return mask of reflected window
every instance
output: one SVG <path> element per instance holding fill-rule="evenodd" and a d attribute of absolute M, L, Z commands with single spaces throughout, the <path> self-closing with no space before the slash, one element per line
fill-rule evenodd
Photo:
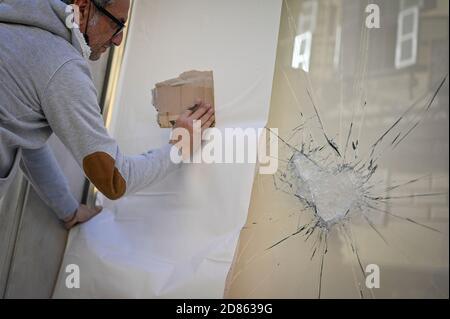
<path fill-rule="evenodd" d="M 404 68 L 415 64 L 417 60 L 417 46 L 418 32 L 419 14 L 419 10 L 418 6 L 414 6 L 400 11 L 399 14 L 398 19 L 397 40 L 396 44 L 395 65 L 397 69 Z"/>
<path fill-rule="evenodd" d="M 305 72 L 309 72 L 310 59 L 312 39 L 312 32 L 308 31 L 304 33 L 296 36 L 295 38 L 293 55 L 292 66 L 295 70 L 300 68 L 304 70 Z"/>

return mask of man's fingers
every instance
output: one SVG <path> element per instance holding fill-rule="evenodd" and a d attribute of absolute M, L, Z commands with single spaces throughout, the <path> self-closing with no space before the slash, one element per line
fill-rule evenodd
<path fill-rule="evenodd" d="M 214 111 L 213 108 L 209 108 L 209 109 L 200 119 L 202 125 L 201 126 L 203 127 L 205 122 L 206 123 L 209 120 L 212 115 L 214 115 Z"/>
<path fill-rule="evenodd" d="M 189 109 L 186 110 L 181 114 L 179 118 L 188 118 L 192 113 L 193 112 Z"/>
<path fill-rule="evenodd" d="M 100 213 L 103 209 L 103 207 L 101 206 L 96 206 L 92 209 L 84 205 L 80 205 L 79 209 L 77 211 L 72 219 L 64 224 L 65 227 L 68 231 L 79 223 L 81 223 L 85 222 L 89 220 Z"/>
<path fill-rule="evenodd" d="M 73 227 L 78 223 L 78 219 L 76 217 L 74 218 L 70 221 L 65 223 L 64 225 L 67 230 L 69 230 Z"/>
<path fill-rule="evenodd" d="M 211 127 L 212 123 L 213 124 L 215 120 L 215 116 L 214 114 L 203 124 L 202 125 L 202 129 L 205 129 Z"/>
<path fill-rule="evenodd" d="M 188 118 L 196 111 L 197 111 L 200 106 L 201 102 L 201 100 L 197 99 L 197 101 L 195 105 L 185 110 L 179 117 L 180 118 Z"/>
<path fill-rule="evenodd" d="M 202 102 L 197 110 L 190 115 L 189 118 L 192 120 L 196 120 L 201 118 L 209 109 L 206 105 Z"/>
<path fill-rule="evenodd" d="M 89 220 L 98 214 L 102 211 L 103 207 L 99 206 L 94 206 L 96 207 L 92 209 L 88 209 L 87 214 L 87 215 L 82 217 L 80 221 L 80 222 L 84 222 Z"/>

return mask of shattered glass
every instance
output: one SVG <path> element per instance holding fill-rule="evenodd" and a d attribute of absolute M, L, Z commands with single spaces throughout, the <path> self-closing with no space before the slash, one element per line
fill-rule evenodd
<path fill-rule="evenodd" d="M 448 17 L 449 1 L 430 0 L 420 1 L 284 0 L 283 4 L 269 119 L 267 129 L 278 128 L 279 150 L 279 168 L 274 176 L 256 175 L 247 223 L 241 232 L 239 246 L 227 281 L 226 297 L 255 298 L 448 298 L 448 140 Z M 376 4 L 380 12 L 379 28 L 370 28 L 366 18 L 372 13 L 366 10 L 369 4 Z M 373 269 L 377 269 L 378 284 L 373 287 Z"/>

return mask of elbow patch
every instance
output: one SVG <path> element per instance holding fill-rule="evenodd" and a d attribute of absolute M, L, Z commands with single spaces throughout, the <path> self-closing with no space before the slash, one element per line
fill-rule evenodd
<path fill-rule="evenodd" d="M 90 181 L 108 198 L 112 200 L 118 199 L 124 195 L 126 191 L 126 182 L 118 170 L 115 166 L 115 160 L 108 154 L 104 152 L 97 152 L 90 154 L 83 159 L 83 170 Z"/>

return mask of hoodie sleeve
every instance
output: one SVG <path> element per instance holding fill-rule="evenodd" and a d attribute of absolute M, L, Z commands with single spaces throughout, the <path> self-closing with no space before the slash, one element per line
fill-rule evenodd
<path fill-rule="evenodd" d="M 81 59 L 75 59 L 67 62 L 58 69 L 49 81 L 41 97 L 41 103 L 43 111 L 51 128 L 71 152 L 89 180 L 107 197 L 114 200 L 126 195 L 134 193 L 154 182 L 164 177 L 167 173 L 180 165 L 172 162 L 170 158 L 170 152 L 172 145 L 168 144 L 162 148 L 151 150 L 137 156 L 126 156 L 122 154 L 115 140 L 108 133 L 104 125 L 99 105 L 98 106 L 96 91 L 92 81 L 87 63 Z"/>
<path fill-rule="evenodd" d="M 56 212 L 57 216 L 62 220 L 72 215 L 77 209 L 79 204 L 72 194 L 65 177 L 62 172 L 58 163 L 56 160 L 52 151 L 46 143 L 42 148 L 36 149 L 23 149 L 20 165 L 23 172 L 41 199 Z"/>

